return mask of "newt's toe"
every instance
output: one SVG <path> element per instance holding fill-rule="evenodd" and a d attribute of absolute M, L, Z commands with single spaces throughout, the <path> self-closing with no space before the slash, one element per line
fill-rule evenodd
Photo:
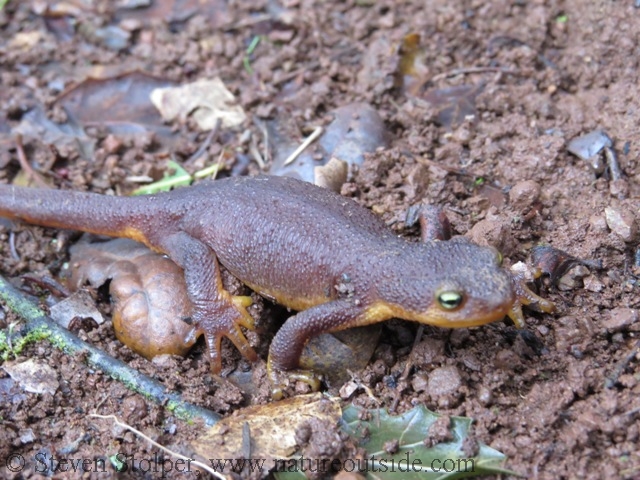
<path fill-rule="evenodd" d="M 194 316 L 198 335 L 202 334 L 205 336 L 212 372 L 218 374 L 222 370 L 221 347 L 221 343 L 222 337 L 226 337 L 232 342 L 245 358 L 254 362 L 257 358 L 257 354 L 248 342 L 240 327 L 253 327 L 253 319 L 243 307 L 238 308 L 234 305 L 229 308 L 219 308 L 212 312 L 207 312 Z"/>
<path fill-rule="evenodd" d="M 541 275 L 539 269 L 533 269 L 521 262 L 519 262 L 511 267 L 512 279 L 516 300 L 510 310 L 508 315 L 514 322 L 518 328 L 524 328 L 524 318 L 522 312 L 522 306 L 532 306 L 535 310 L 547 313 L 551 313 L 555 311 L 555 303 L 541 297 L 532 291 L 527 285 L 528 282 L 532 282 Z"/>
<path fill-rule="evenodd" d="M 273 400 L 279 400 L 283 398 L 284 394 L 284 389 L 287 385 L 287 379 L 291 381 L 300 381 L 309 385 L 314 392 L 318 391 L 321 385 L 321 381 L 318 375 L 309 370 L 299 370 L 281 371 L 275 368 L 270 358 L 267 362 L 267 375 L 271 385 L 271 392 Z"/>

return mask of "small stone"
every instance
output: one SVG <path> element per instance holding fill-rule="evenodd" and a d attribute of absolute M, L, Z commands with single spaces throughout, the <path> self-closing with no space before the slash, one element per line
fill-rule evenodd
<path fill-rule="evenodd" d="M 116 154 L 123 148 L 124 142 L 120 137 L 111 134 L 106 137 L 102 143 L 103 147 L 108 154 Z"/>
<path fill-rule="evenodd" d="M 445 349 L 445 343 L 441 340 L 430 338 L 424 338 L 416 347 L 414 353 L 416 360 L 416 365 L 420 367 L 428 366 L 435 363 L 439 363 L 443 360 Z"/>
<path fill-rule="evenodd" d="M 509 196 L 510 204 L 515 208 L 519 210 L 524 210 L 530 208 L 539 198 L 541 192 L 541 188 L 539 184 L 532 180 L 529 180 L 520 182 L 513 186 L 509 192 Z"/>
<path fill-rule="evenodd" d="M 592 233 L 604 233 L 608 231 L 607 221 L 604 216 L 600 215 L 592 215 L 589 220 L 590 228 Z"/>
<path fill-rule="evenodd" d="M 511 349 L 504 349 L 498 352 L 497 352 L 494 358 L 494 366 L 499 369 L 507 371 L 512 371 L 521 364 L 521 361 L 517 354 Z"/>
<path fill-rule="evenodd" d="M 20 431 L 20 440 L 22 444 L 26 444 L 33 443 L 35 439 L 34 431 L 30 428 L 27 429 L 23 430 Z"/>
<path fill-rule="evenodd" d="M 539 325 L 537 328 L 538 334 L 539 332 L 541 336 L 545 336 L 549 334 L 550 330 L 549 329 L 546 325 Z"/>
<path fill-rule="evenodd" d="M 595 275 L 588 275 L 584 280 L 584 289 L 596 293 L 601 292 L 605 287 L 604 283 L 599 280 Z"/>
<path fill-rule="evenodd" d="M 610 194 L 614 197 L 621 199 L 627 198 L 629 195 L 629 183 L 623 178 L 611 181 L 609 185 Z"/>
<path fill-rule="evenodd" d="M 478 392 L 478 399 L 481 404 L 485 407 L 486 407 L 490 406 L 493 402 L 493 395 L 491 390 L 485 387 L 481 387 L 479 391 Z"/>
<path fill-rule="evenodd" d="M 130 424 L 138 422 L 147 416 L 147 405 L 140 395 L 131 395 L 123 400 L 121 406 L 121 411 L 124 417 Z"/>
<path fill-rule="evenodd" d="M 493 246 L 503 253 L 507 253 L 507 246 L 511 245 L 512 241 L 510 229 L 502 222 L 498 220 L 484 219 L 474 225 L 468 233 L 467 236 L 469 236 L 474 243 L 483 246 Z"/>
<path fill-rule="evenodd" d="M 414 391 L 419 393 L 427 390 L 428 382 L 428 375 L 423 372 L 419 372 L 413 377 L 412 382 L 412 387 Z"/>
<path fill-rule="evenodd" d="M 624 343 L 624 334 L 623 334 L 619 332 L 612 335 L 611 339 L 612 343 L 616 344 L 620 344 Z"/>
<path fill-rule="evenodd" d="M 589 269 L 583 265 L 577 265 L 569 270 L 566 274 L 561 277 L 558 282 L 558 288 L 563 291 L 571 290 L 577 288 L 581 288 L 583 285 L 583 279 L 589 275 L 590 273 Z"/>
<path fill-rule="evenodd" d="M 441 397 L 457 394 L 462 385 L 462 380 L 458 369 L 454 366 L 448 366 L 434 369 L 428 376 L 428 394 L 434 399 Z"/>
<path fill-rule="evenodd" d="M 603 321 L 602 326 L 609 332 L 616 332 L 629 329 L 632 326 L 638 322 L 638 310 L 630 308 L 619 307 L 611 310 L 607 319 Z"/>
<path fill-rule="evenodd" d="M 613 232 L 620 237 L 627 243 L 633 242 L 636 238 L 638 233 L 637 224 L 634 214 L 629 210 L 623 207 L 605 207 L 605 216 L 607 224 L 611 230 Z"/>
<path fill-rule="evenodd" d="M 340 388 L 340 389 L 339 393 L 341 398 L 344 400 L 348 399 L 354 393 L 358 390 L 359 386 L 355 381 L 350 381 L 346 383 Z"/>

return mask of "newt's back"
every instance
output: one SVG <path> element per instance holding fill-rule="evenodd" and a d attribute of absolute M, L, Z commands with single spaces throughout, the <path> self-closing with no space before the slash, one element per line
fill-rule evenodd
<path fill-rule="evenodd" d="M 299 309 L 326 301 L 337 278 L 356 264 L 377 263 L 380 256 L 405 244 L 375 215 L 352 200 L 299 180 L 282 177 L 261 176 L 254 178 L 235 178 L 200 184 L 194 188 L 198 193 L 189 199 L 190 205 L 184 221 L 184 230 L 208 244 L 217 255 L 222 264 L 241 280 L 262 293 L 275 298 L 289 307 Z M 199 205 L 193 203 L 198 197 L 203 202 Z"/>

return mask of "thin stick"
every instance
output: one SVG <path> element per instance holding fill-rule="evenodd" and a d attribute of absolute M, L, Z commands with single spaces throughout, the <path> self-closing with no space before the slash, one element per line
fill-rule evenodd
<path fill-rule="evenodd" d="M 30 332 L 37 333 L 37 337 L 46 339 L 54 346 L 67 354 L 85 353 L 85 357 L 88 364 L 101 370 L 133 391 L 141 394 L 148 399 L 164 406 L 179 418 L 187 420 L 202 418 L 209 426 L 214 424 L 221 419 L 216 413 L 195 405 L 185 402 L 177 393 L 166 393 L 166 386 L 154 380 L 131 368 L 122 361 L 112 358 L 104 352 L 80 339 L 48 317 L 16 288 L 0 275 L 0 300 L 10 309 L 22 317 L 25 321 L 25 327 L 21 335 L 23 336 Z"/>
<path fill-rule="evenodd" d="M 283 166 L 289 165 L 291 163 L 315 140 L 322 134 L 323 130 L 322 126 L 317 126 L 314 130 L 302 143 L 285 161 L 283 164 Z"/>
<path fill-rule="evenodd" d="M 469 67 L 463 68 L 456 69 L 446 72 L 441 73 L 434 76 L 430 79 L 431 82 L 435 82 L 447 78 L 460 75 L 465 75 L 477 73 L 497 72 L 510 75 L 522 75 L 522 72 L 518 70 L 513 70 L 500 67 Z"/>
<path fill-rule="evenodd" d="M 16 135 L 15 138 L 16 145 L 16 149 L 18 156 L 18 160 L 20 165 L 27 175 L 28 178 L 34 181 L 36 185 L 40 188 L 51 188 L 43 179 L 40 174 L 33 169 L 28 160 L 25 153 L 22 142 L 22 135 Z"/>
<path fill-rule="evenodd" d="M 223 480 L 228 478 L 223 476 L 203 463 L 175 452 L 156 442 L 149 437 L 133 427 L 121 421 L 114 415 L 107 415 L 91 414 L 88 416 L 103 419 L 111 419 L 119 426 L 131 431 L 151 444 L 173 457 L 184 460 L 205 470 L 213 475 L 213 476 Z"/>

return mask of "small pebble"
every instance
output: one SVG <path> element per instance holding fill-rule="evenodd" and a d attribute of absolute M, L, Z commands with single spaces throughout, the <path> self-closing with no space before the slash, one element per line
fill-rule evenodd
<path fill-rule="evenodd" d="M 512 371 L 521 364 L 521 361 L 517 354 L 511 349 L 504 349 L 498 352 L 497 352 L 494 358 L 494 366 L 499 369 L 507 371 Z"/>
<path fill-rule="evenodd" d="M 491 390 L 485 387 L 481 387 L 479 391 L 478 392 L 478 399 L 481 404 L 486 407 L 490 406 L 493 402 L 493 395 Z"/>
<path fill-rule="evenodd" d="M 592 215 L 589 220 L 590 228 L 592 233 L 604 233 L 608 231 L 607 221 L 604 216 L 600 215 Z"/>
<path fill-rule="evenodd" d="M 637 224 L 634 214 L 629 210 L 623 207 L 605 207 L 605 217 L 607 224 L 612 231 L 627 243 L 633 242 L 636 238 L 638 233 Z"/>
<path fill-rule="evenodd" d="M 462 384 L 462 380 L 458 369 L 454 366 L 445 366 L 433 370 L 428 376 L 428 384 L 427 386 L 429 395 L 434 399 L 450 395 L 456 395 Z"/>
<path fill-rule="evenodd" d="M 549 330 L 550 331 L 548 327 L 544 325 L 539 325 L 537 328 L 537 330 L 540 334 L 541 336 L 545 336 L 549 334 Z"/>
<path fill-rule="evenodd" d="M 428 382 L 429 378 L 427 374 L 423 372 L 419 372 L 413 377 L 412 382 L 412 387 L 414 391 L 419 393 L 427 390 Z"/>
<path fill-rule="evenodd" d="M 583 279 L 589 275 L 590 273 L 589 269 L 583 265 L 577 265 L 569 270 L 566 274 L 561 277 L 558 282 L 558 288 L 563 291 L 571 290 L 577 288 L 581 288 L 583 285 Z"/>
<path fill-rule="evenodd" d="M 102 141 L 102 146 L 108 154 L 116 154 L 123 148 L 124 144 L 121 138 L 110 134 Z"/>
<path fill-rule="evenodd" d="M 621 178 L 616 180 L 611 181 L 609 185 L 610 194 L 614 197 L 621 199 L 627 198 L 629 195 L 629 184 L 626 179 Z"/>
<path fill-rule="evenodd" d="M 147 416 L 147 406 L 144 400 L 138 395 L 132 395 L 122 400 L 121 410 L 124 417 L 129 423 L 133 422 L 136 423 Z"/>
<path fill-rule="evenodd" d="M 539 184 L 532 180 L 527 180 L 518 183 L 511 188 L 509 195 L 510 204 L 515 208 L 519 210 L 524 210 L 530 207 L 539 199 L 541 188 Z"/>
<path fill-rule="evenodd" d="M 603 282 L 598 279 L 595 275 L 588 275 L 584 280 L 584 286 L 585 290 L 596 293 L 601 292 L 605 286 Z"/>
<path fill-rule="evenodd" d="M 611 339 L 613 343 L 623 344 L 622 343 L 624 342 L 624 335 L 621 333 L 616 333 L 612 335 Z"/>
<path fill-rule="evenodd" d="M 22 444 L 26 444 L 33 443 L 35 439 L 34 431 L 30 428 L 27 429 L 23 430 L 20 431 L 20 440 Z"/>
<path fill-rule="evenodd" d="M 483 219 L 474 225 L 467 234 L 472 240 L 475 243 L 482 246 L 492 246 L 496 248 L 501 252 L 505 252 L 505 246 L 511 243 L 511 233 L 502 221 L 495 220 Z"/>
<path fill-rule="evenodd" d="M 351 395 L 357 391 L 359 387 L 357 383 L 354 381 L 349 381 L 341 387 L 339 393 L 341 398 L 345 400 L 349 398 Z"/>
<path fill-rule="evenodd" d="M 611 310 L 607 319 L 603 321 L 602 326 L 609 332 L 618 332 L 623 330 L 627 330 L 638 321 L 638 310 L 630 308 L 619 307 Z"/>

